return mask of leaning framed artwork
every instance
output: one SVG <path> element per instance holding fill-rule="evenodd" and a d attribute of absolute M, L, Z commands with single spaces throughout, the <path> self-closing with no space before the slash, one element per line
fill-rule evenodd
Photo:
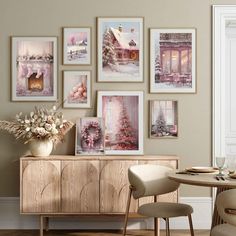
<path fill-rule="evenodd" d="M 11 37 L 11 45 L 12 55 L 11 59 L 12 93 L 12 101 L 57 101 L 57 37 Z"/>
<path fill-rule="evenodd" d="M 97 20 L 97 60 L 98 64 L 97 71 L 98 82 L 143 82 L 143 17 L 112 18 L 104 17 L 98 17 Z"/>
<path fill-rule="evenodd" d="M 196 58 L 196 29 L 150 29 L 150 93 L 196 93 L 196 64 L 195 60 Z"/>
<path fill-rule="evenodd" d="M 84 118 L 79 118 L 76 122 L 76 138 L 75 151 L 75 155 L 92 155 L 103 154 L 104 152 L 104 129 L 103 120 L 102 118 L 94 117 L 82 117 Z"/>
<path fill-rule="evenodd" d="M 66 108 L 90 108 L 91 106 L 91 72 L 89 71 L 64 71 L 63 76 L 63 107 Z"/>
<path fill-rule="evenodd" d="M 90 65 L 91 63 L 91 29 L 90 27 L 86 27 L 72 28 L 65 27 L 64 29 L 63 27 L 63 64 L 66 65 Z"/>
<path fill-rule="evenodd" d="M 178 105 L 177 101 L 171 100 L 151 100 L 150 103 L 150 135 L 149 133 L 150 138 L 174 138 L 178 137 Z"/>
<path fill-rule="evenodd" d="M 143 155 L 143 91 L 98 91 L 98 99 L 97 116 L 103 118 L 105 126 L 105 153 L 113 155 Z"/>

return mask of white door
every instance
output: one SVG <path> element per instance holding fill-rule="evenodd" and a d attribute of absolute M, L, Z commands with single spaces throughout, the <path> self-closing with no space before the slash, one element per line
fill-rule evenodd
<path fill-rule="evenodd" d="M 236 156 L 236 21 L 226 21 L 226 27 L 225 32 L 226 38 L 225 42 L 226 52 L 225 56 L 226 56 L 225 60 L 226 64 L 225 77 L 225 156 Z"/>

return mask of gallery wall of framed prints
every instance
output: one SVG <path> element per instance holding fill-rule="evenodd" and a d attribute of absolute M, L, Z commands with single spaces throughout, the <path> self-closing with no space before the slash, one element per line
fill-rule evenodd
<path fill-rule="evenodd" d="M 92 109 L 97 111 L 97 117 L 78 117 L 75 123 L 76 130 L 75 139 L 75 155 L 99 155 L 103 154 L 116 155 L 144 155 L 145 123 L 149 123 L 148 127 L 147 138 L 155 140 L 166 139 L 176 139 L 180 136 L 179 127 L 179 108 L 180 102 L 173 98 L 171 94 L 196 94 L 196 28 L 144 28 L 144 17 L 96 17 L 96 26 L 74 26 L 62 27 L 62 38 L 60 47 L 62 52 L 61 60 L 58 60 L 58 38 L 54 36 L 48 36 L 44 37 L 36 36 L 11 37 L 11 98 L 12 102 L 23 101 L 35 101 L 50 102 L 60 100 L 62 104 L 62 109 Z M 149 92 L 144 89 L 124 89 L 124 84 L 144 83 L 147 80 L 149 85 Z M 116 83 L 115 90 L 105 90 L 93 89 L 93 83 L 101 84 L 106 82 L 106 89 L 108 83 Z M 150 58 L 149 63 L 145 62 L 149 68 L 148 72 L 144 74 L 144 59 L 145 55 Z M 145 39 L 149 45 L 149 49 L 144 46 L 144 32 L 149 30 L 149 38 Z M 61 73 L 63 78 L 58 80 L 58 64 L 62 65 Z M 145 94 L 152 94 L 152 100 L 145 100 Z M 58 84 L 62 89 L 62 93 L 58 98 Z M 144 107 L 148 106 L 148 114 L 144 113 Z M 91 46 L 94 40 L 96 48 Z M 96 64 L 92 62 L 96 57 Z M 98 105 L 93 106 L 96 100 Z M 158 94 L 162 94 L 161 100 Z M 96 31 L 96 35 L 91 33 Z M 97 73 L 92 73 L 95 69 Z M 91 95 L 96 94 L 96 98 Z"/>

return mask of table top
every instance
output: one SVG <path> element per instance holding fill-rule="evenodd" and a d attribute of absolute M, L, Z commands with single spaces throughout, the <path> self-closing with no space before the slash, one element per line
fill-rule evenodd
<path fill-rule="evenodd" d="M 177 182 L 192 185 L 202 186 L 211 187 L 225 187 L 236 188 L 236 180 L 226 176 L 225 174 L 225 180 L 217 180 L 215 177 L 216 173 L 200 173 L 196 175 L 182 174 L 178 174 L 176 173 L 177 171 L 170 173 L 168 177 L 171 179 L 176 181 Z"/>

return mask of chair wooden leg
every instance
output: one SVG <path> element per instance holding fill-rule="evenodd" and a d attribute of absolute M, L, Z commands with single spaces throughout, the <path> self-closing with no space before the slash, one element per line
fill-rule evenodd
<path fill-rule="evenodd" d="M 41 214 L 40 216 L 40 236 L 43 236 L 44 224 L 44 218 Z"/>
<path fill-rule="evenodd" d="M 170 236 L 169 222 L 169 218 L 167 218 L 165 219 L 166 223 L 166 236 Z"/>
<path fill-rule="evenodd" d="M 154 218 L 154 236 L 160 236 L 160 219 L 158 218 Z M 157 202 L 157 197 L 155 194 L 154 198 L 154 202 Z"/>
<path fill-rule="evenodd" d="M 158 218 L 154 218 L 154 236 L 160 236 L 160 219 Z"/>
<path fill-rule="evenodd" d="M 192 236 L 194 236 L 194 233 L 192 219 L 191 214 L 188 215 L 190 229 L 191 235 Z"/>
<path fill-rule="evenodd" d="M 128 220 L 129 211 L 131 199 L 132 191 L 132 186 L 130 186 L 129 189 L 128 197 L 127 202 L 125 217 L 124 227 L 123 232 L 123 236 L 127 235 L 126 234 L 126 232 Z"/>

